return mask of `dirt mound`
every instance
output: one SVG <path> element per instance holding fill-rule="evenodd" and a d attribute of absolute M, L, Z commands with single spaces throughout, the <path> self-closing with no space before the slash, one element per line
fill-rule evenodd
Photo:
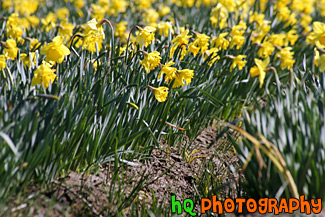
<path fill-rule="evenodd" d="M 219 197 L 226 196 L 230 196 L 229 192 L 233 193 L 232 197 L 236 191 L 238 177 L 236 172 L 230 173 L 229 166 L 231 165 L 234 169 L 238 163 L 237 159 L 234 155 L 233 149 L 229 142 L 224 138 L 210 148 L 207 148 L 213 141 L 216 135 L 216 130 L 210 126 L 202 131 L 195 141 L 189 141 L 184 138 L 184 142 L 177 147 L 169 147 L 164 141 L 159 148 L 154 149 L 149 159 L 142 162 L 134 162 L 130 165 L 121 163 L 120 173 L 116 176 L 113 172 L 114 171 L 113 164 L 109 163 L 101 167 L 95 174 L 83 174 L 72 171 L 65 177 L 57 179 L 53 184 L 49 191 L 44 194 L 47 198 L 38 199 L 44 201 L 49 198 L 54 199 L 60 206 L 58 211 L 49 212 L 49 216 L 66 216 L 68 212 L 72 216 L 108 216 L 120 214 L 125 215 L 130 215 L 130 205 L 124 204 L 116 198 L 111 198 L 110 193 L 117 190 L 122 199 L 131 198 L 140 205 L 145 203 L 148 210 L 154 200 L 157 206 L 170 209 L 171 196 L 176 194 L 176 199 L 182 202 L 185 199 L 190 198 L 197 202 L 202 195 L 202 192 L 198 192 L 198 186 L 203 184 L 207 172 L 224 188 L 217 189 Z M 25 207 L 19 211 L 31 209 L 28 203 Z M 38 207 L 38 209 L 50 209 L 54 207 Z M 194 211 L 198 212 L 199 207 L 197 203 Z M 212 191 L 216 190 L 211 188 L 205 191 Z M 142 211 L 139 206 L 139 213 Z M 137 186 L 140 182 L 142 186 Z M 35 214 L 34 216 L 44 216 Z M 136 188 L 136 192 L 132 191 Z"/>

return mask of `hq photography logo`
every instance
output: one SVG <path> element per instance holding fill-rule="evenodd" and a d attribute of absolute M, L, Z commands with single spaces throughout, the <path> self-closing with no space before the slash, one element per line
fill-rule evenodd
<path fill-rule="evenodd" d="M 276 215 L 283 213 L 291 214 L 296 211 L 301 213 L 310 214 L 312 213 L 317 214 L 322 211 L 322 199 L 317 199 L 305 200 L 305 196 L 301 195 L 299 199 L 293 198 L 286 199 L 282 198 L 283 199 L 278 200 L 274 198 L 262 198 L 257 200 L 250 198 L 240 198 L 232 199 L 228 198 L 223 201 L 219 201 L 216 196 L 211 197 L 213 199 L 203 198 L 200 201 L 200 211 L 203 215 L 207 212 L 211 212 L 221 214 L 227 213 L 231 213 L 235 212 L 239 214 L 243 213 L 245 211 L 251 213 L 257 212 L 261 214 L 272 213 Z M 185 199 L 183 204 L 177 200 L 175 194 L 171 198 L 171 207 L 172 213 L 181 214 L 185 212 L 192 216 L 196 216 L 199 214 L 194 211 L 195 205 L 192 199 Z"/>

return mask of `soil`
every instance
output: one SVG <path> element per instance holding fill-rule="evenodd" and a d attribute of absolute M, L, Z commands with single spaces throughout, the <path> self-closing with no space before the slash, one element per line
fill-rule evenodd
<path fill-rule="evenodd" d="M 0 216 L 110 216 L 114 215 L 131 216 L 132 211 L 129 205 L 123 204 L 123 200 L 130 197 L 132 202 L 138 204 L 137 212 L 140 216 L 143 203 L 148 210 L 158 207 L 170 208 L 171 195 L 176 195 L 176 199 L 182 202 L 188 198 L 198 201 L 205 193 L 218 191 L 218 198 L 235 198 L 240 190 L 237 182 L 244 177 L 240 173 L 240 166 L 233 147 L 226 137 L 214 142 L 216 135 L 216 128 L 208 127 L 192 142 L 184 142 L 177 147 L 170 147 L 163 141 L 161 147 L 154 149 L 150 158 L 143 162 L 134 162 L 127 164 L 121 164 L 120 173 L 114 174 L 113 164 L 109 163 L 103 166 L 94 174 L 82 174 L 71 170 L 66 177 L 61 177 L 56 180 L 44 191 L 39 191 L 35 185 L 31 191 L 29 198 L 21 200 L 16 199 L 5 209 L 0 212 Z M 202 184 L 201 180 L 205 178 L 208 169 L 211 174 L 211 179 L 220 186 L 216 189 L 210 187 L 204 192 L 198 192 L 197 186 Z M 118 196 L 112 199 L 108 196 L 112 190 L 118 191 Z M 132 191 L 141 180 L 141 190 L 136 193 Z M 199 206 L 196 205 L 194 211 L 199 213 Z M 236 217 L 236 214 L 226 214 L 226 216 Z M 261 216 L 256 213 L 245 216 Z M 208 149 L 209 144 L 214 144 Z M 128 180 L 123 182 L 117 180 Z"/>

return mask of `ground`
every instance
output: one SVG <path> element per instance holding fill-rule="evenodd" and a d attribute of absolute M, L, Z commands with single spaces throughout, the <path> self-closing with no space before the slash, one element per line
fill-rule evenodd
<path fill-rule="evenodd" d="M 152 157 L 143 162 L 134 162 L 130 165 L 123 165 L 118 176 L 114 177 L 113 164 L 109 163 L 101 166 L 97 172 L 88 174 L 71 171 L 64 177 L 60 177 L 46 188 L 40 190 L 37 185 L 33 185 L 27 192 L 27 197 L 21 196 L 12 200 L 11 204 L 1 211 L 3 216 L 110 216 L 114 215 L 125 216 L 134 216 L 134 212 L 141 215 L 141 209 L 146 206 L 148 216 L 158 207 L 165 209 L 170 209 L 171 195 L 176 195 L 177 200 L 182 201 L 187 198 L 198 200 L 205 192 L 197 192 L 205 184 L 210 188 L 205 191 L 215 194 L 220 198 L 230 197 L 235 198 L 240 190 L 238 186 L 238 180 L 244 178 L 240 173 L 240 166 L 231 143 L 224 137 L 216 142 L 214 140 L 217 132 L 216 128 L 208 127 L 189 145 L 185 141 L 177 147 L 170 147 L 164 142 L 152 152 Z M 121 198 L 133 195 L 133 203 L 138 204 L 138 210 L 134 211 L 134 206 L 128 206 L 121 210 L 121 201 L 117 201 L 109 197 L 110 193 L 114 189 L 118 191 Z M 141 190 L 134 194 L 132 191 L 142 178 L 143 179 Z M 207 172 L 211 173 L 211 183 L 208 185 Z M 193 211 L 200 213 L 198 203 Z M 236 214 L 226 214 L 226 216 L 234 217 Z M 258 216 L 258 214 L 251 214 L 245 216 Z M 317 216 L 325 216 L 325 212 Z M 207 146 L 212 143 L 214 144 L 209 148 Z M 128 182 L 121 182 L 124 178 Z"/>

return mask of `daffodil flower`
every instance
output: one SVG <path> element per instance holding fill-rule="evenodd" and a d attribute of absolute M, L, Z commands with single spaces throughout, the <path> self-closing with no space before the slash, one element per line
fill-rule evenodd
<path fill-rule="evenodd" d="M 275 58 L 279 58 L 281 62 L 280 65 L 281 68 L 283 69 L 287 68 L 288 70 L 294 66 L 292 65 L 296 62 L 295 61 L 293 58 L 294 52 L 291 52 L 292 48 L 290 47 L 284 47 L 286 48 L 282 48 L 275 56 Z"/>
<path fill-rule="evenodd" d="M 18 50 L 16 41 L 13 39 L 8 39 L 4 44 L 5 46 L 4 53 L 7 58 L 11 58 L 11 60 L 15 60 L 17 56 Z"/>
<path fill-rule="evenodd" d="M 145 56 L 145 58 L 141 61 L 141 65 L 144 67 L 147 72 L 148 73 L 159 65 L 161 59 L 160 54 L 158 51 L 156 51 L 149 53 L 143 52 Z"/>
<path fill-rule="evenodd" d="M 63 44 L 64 40 L 64 38 L 60 36 L 56 36 L 52 41 L 52 42 L 44 46 L 40 53 L 43 55 L 46 55 L 46 61 L 53 61 L 60 64 L 63 60 L 65 56 L 70 54 L 70 50 Z"/>
<path fill-rule="evenodd" d="M 102 45 L 103 41 L 105 38 L 104 30 L 102 24 L 96 21 L 98 20 L 94 19 L 91 19 L 93 20 L 88 21 L 85 28 L 85 33 L 83 39 L 83 49 L 85 49 L 91 52 L 96 52 L 96 44 L 97 42 L 97 46 L 99 52 L 102 48 Z"/>
<path fill-rule="evenodd" d="M 115 26 L 115 30 L 114 35 L 117 37 L 123 37 L 125 32 L 127 28 L 127 23 L 126 21 L 122 21 L 118 23 Z"/>
<path fill-rule="evenodd" d="M 173 61 L 169 61 L 169 62 L 162 66 L 162 68 L 158 75 L 158 79 L 160 79 L 165 73 L 165 81 L 168 83 L 172 81 L 176 76 L 176 74 L 177 68 L 173 67 L 170 66 L 174 65 L 174 62 Z"/>
<path fill-rule="evenodd" d="M 30 45 L 30 49 L 37 50 L 41 45 L 41 44 L 38 39 L 32 39 Z"/>
<path fill-rule="evenodd" d="M 216 47 L 217 48 L 221 49 L 226 50 L 229 45 L 229 41 L 225 38 L 229 33 L 226 32 L 224 33 L 219 34 L 219 36 L 212 39 L 211 45 Z"/>
<path fill-rule="evenodd" d="M 319 52 L 316 47 L 315 49 L 314 47 L 315 56 L 314 57 L 314 63 L 317 68 L 319 65 L 319 59 L 320 57 Z"/>
<path fill-rule="evenodd" d="M 142 48 L 143 44 L 146 47 L 151 44 L 152 40 L 154 40 L 154 34 L 156 30 L 156 28 L 150 26 L 146 26 L 146 27 L 142 29 L 142 28 L 136 33 L 137 37 L 136 38 L 137 41 Z"/>
<path fill-rule="evenodd" d="M 195 57 L 201 49 L 201 51 L 202 56 L 207 50 L 209 45 L 209 41 L 210 37 L 204 34 L 202 34 L 196 33 L 196 37 L 194 41 L 193 42 L 189 44 L 188 48 L 190 52 L 192 52 Z"/>
<path fill-rule="evenodd" d="M 56 75 L 53 73 L 57 70 L 53 69 L 51 69 L 51 64 L 45 61 L 43 61 L 41 65 L 34 71 L 34 75 L 31 84 L 31 86 L 34 86 L 38 84 L 43 85 L 45 89 L 48 88 L 48 87 L 50 83 L 52 84 L 56 78 Z"/>
<path fill-rule="evenodd" d="M 106 11 L 105 12 L 105 8 L 104 8 L 99 5 L 95 4 L 91 4 L 92 12 L 92 18 L 99 20 L 100 20 L 104 19 Z"/>
<path fill-rule="evenodd" d="M 71 37 L 73 33 L 74 25 L 70 23 L 68 23 L 68 19 L 63 19 L 59 26 L 60 27 L 59 30 L 59 34 L 62 36 L 67 37 Z"/>
<path fill-rule="evenodd" d="M 325 70 L 325 54 L 322 54 L 319 59 L 319 70 L 320 72 L 324 72 Z"/>
<path fill-rule="evenodd" d="M 173 88 L 176 88 L 180 86 L 184 86 L 185 84 L 189 84 L 191 81 L 194 75 L 194 71 L 189 69 L 183 69 L 181 70 L 177 70 L 174 84 L 173 83 Z"/>
<path fill-rule="evenodd" d="M 170 50 L 170 58 L 172 58 L 175 52 L 178 47 L 182 47 L 183 50 L 182 51 L 181 55 L 180 60 L 182 60 L 187 52 L 186 49 L 186 45 L 188 45 L 189 41 L 187 40 L 193 36 L 188 35 L 189 31 L 190 30 L 184 30 L 181 34 L 176 36 L 171 42 L 172 44 L 172 46 Z"/>
<path fill-rule="evenodd" d="M 256 58 L 254 59 L 256 66 L 252 67 L 250 70 L 250 75 L 252 78 L 258 76 L 259 76 L 259 80 L 260 84 L 259 87 L 261 88 L 263 86 L 265 77 L 266 75 L 266 71 L 268 64 L 269 66 L 270 59 L 268 56 L 266 59 L 262 61 L 262 60 Z"/>
<path fill-rule="evenodd" d="M 29 52 L 29 54 L 23 53 L 20 54 L 20 58 L 23 62 L 23 64 L 25 67 L 29 67 L 31 64 L 31 59 L 32 59 L 34 64 L 36 64 L 36 57 L 35 52 Z"/>
<path fill-rule="evenodd" d="M 228 11 L 224 5 L 220 3 L 218 3 L 216 7 L 212 9 L 211 14 L 210 20 L 212 24 L 212 25 L 215 29 L 219 24 L 219 28 L 222 29 L 227 25 L 228 13 Z"/>
<path fill-rule="evenodd" d="M 0 70 L 4 70 L 2 69 L 6 68 L 6 60 L 5 55 L 1 54 L 0 57 Z"/>
<path fill-rule="evenodd" d="M 218 54 L 219 50 L 218 48 L 212 48 L 208 50 L 207 51 L 205 57 L 205 61 L 210 55 L 211 57 L 208 63 L 209 66 L 212 66 L 213 64 L 214 63 L 221 58 L 220 57 Z"/>
<path fill-rule="evenodd" d="M 244 60 L 241 59 L 246 58 L 246 55 L 239 55 L 236 57 L 231 58 L 233 59 L 233 62 L 231 66 L 230 67 L 230 71 L 237 66 L 238 66 L 239 70 L 243 70 L 241 69 L 247 64 L 245 63 L 248 61 Z"/>
<path fill-rule="evenodd" d="M 269 57 L 268 56 L 272 54 L 275 49 L 275 48 L 272 43 L 268 42 L 269 41 L 264 41 L 260 46 L 260 47 L 257 53 L 260 57 L 265 58 Z"/>
<path fill-rule="evenodd" d="M 41 22 L 43 25 L 42 29 L 43 28 L 47 31 L 45 32 L 49 32 L 52 28 L 54 28 L 56 24 L 55 23 L 57 19 L 56 15 L 52 12 L 51 12 L 45 17 L 47 18 L 43 18 L 42 17 Z"/>
<path fill-rule="evenodd" d="M 163 36 L 168 37 L 169 32 L 171 32 L 172 35 L 174 32 L 172 28 L 172 24 L 170 22 L 166 22 L 162 21 L 158 23 L 158 28 L 160 36 L 161 35 L 165 35 Z"/>
<path fill-rule="evenodd" d="M 167 87 L 158 87 L 156 88 L 151 86 L 147 86 L 154 94 L 156 99 L 158 102 L 162 102 L 166 101 L 168 94 L 169 88 Z"/>
<path fill-rule="evenodd" d="M 147 10 L 146 9 L 144 13 L 143 14 L 143 21 L 147 24 L 151 26 L 156 28 L 157 26 L 157 21 L 159 18 L 159 14 L 155 9 L 151 8 Z"/>
<path fill-rule="evenodd" d="M 322 54 L 320 57 L 319 50 L 318 52 L 317 48 L 314 48 L 315 55 L 314 58 L 314 63 L 316 67 L 319 67 L 319 70 L 320 72 L 324 72 L 325 70 L 325 54 Z"/>
<path fill-rule="evenodd" d="M 319 22 L 314 22 L 313 25 L 313 32 L 311 34 L 311 39 L 316 41 L 316 45 L 320 48 L 324 48 L 325 46 L 325 23 Z"/>

